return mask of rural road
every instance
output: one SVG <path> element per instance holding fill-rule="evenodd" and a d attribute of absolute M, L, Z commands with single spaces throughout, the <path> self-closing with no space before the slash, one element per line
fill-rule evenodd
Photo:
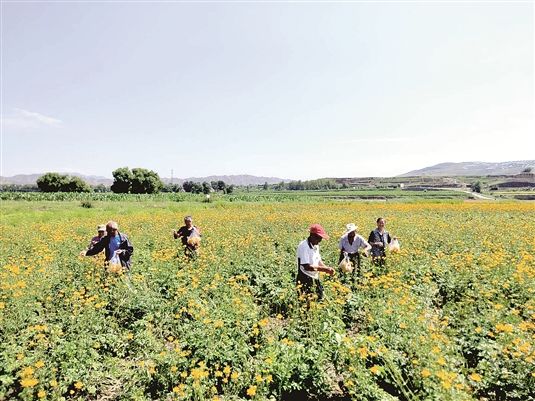
<path fill-rule="evenodd" d="M 474 197 L 474 198 L 486 200 L 495 200 L 495 198 L 478 193 L 466 190 L 455 188 L 434 188 L 436 189 L 453 191 L 462 192 L 470 195 Z"/>

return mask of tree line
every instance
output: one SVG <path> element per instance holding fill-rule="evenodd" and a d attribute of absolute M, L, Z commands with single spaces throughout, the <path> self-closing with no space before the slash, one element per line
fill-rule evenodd
<path fill-rule="evenodd" d="M 121 167 L 112 172 L 114 181 L 110 188 L 111 192 L 118 193 L 145 194 L 152 194 L 162 192 L 187 192 L 197 194 L 203 193 L 208 194 L 212 192 L 221 192 L 227 194 L 233 193 L 234 185 L 229 185 L 223 181 L 201 182 L 185 181 L 182 185 L 178 184 L 164 184 L 158 174 L 154 171 L 142 168 L 135 168 Z M 64 175 L 53 172 L 48 172 L 37 179 L 37 189 L 42 192 L 106 192 L 108 189 L 102 184 L 92 187 L 79 177 Z M 10 186 L 6 186 L 3 190 L 12 190 L 22 189 L 21 186 L 14 185 Z M 24 186 L 23 190 L 28 191 L 35 190 L 35 186 Z"/>

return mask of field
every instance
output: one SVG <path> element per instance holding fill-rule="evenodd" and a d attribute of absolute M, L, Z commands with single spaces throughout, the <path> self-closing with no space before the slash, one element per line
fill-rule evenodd
<path fill-rule="evenodd" d="M 3 200 L 0 227 L 0 400 L 74 400 L 236 400 L 241 399 L 272 400 L 534 400 L 535 376 L 535 203 L 466 201 L 366 202 L 307 198 L 303 200 L 244 202 L 239 198 L 211 203 L 193 202 L 191 198 L 106 199 L 94 197 L 89 208 L 82 208 L 79 200 L 58 202 Z M 323 278 L 327 298 L 308 309 L 295 293 L 295 251 L 311 223 L 321 223 L 332 237 L 320 245 L 325 262 L 333 266 L 338 259 L 337 240 L 347 223 L 355 222 L 366 237 L 378 216 L 387 217 L 387 229 L 401 239 L 401 253 L 388 255 L 386 269 L 379 270 L 364 259 L 364 273 L 355 285 L 346 284 L 342 273 Z M 110 219 L 116 219 L 135 247 L 131 274 L 106 273 L 102 257 L 79 257 L 98 225 Z M 185 260 L 170 231 L 179 227 L 185 214 L 192 214 L 203 235 L 200 256 L 193 262 Z"/>

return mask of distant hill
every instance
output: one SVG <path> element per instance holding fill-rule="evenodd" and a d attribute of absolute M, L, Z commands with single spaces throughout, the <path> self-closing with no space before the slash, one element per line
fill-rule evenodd
<path fill-rule="evenodd" d="M 521 173 L 525 168 L 532 167 L 535 171 L 535 160 L 525 160 L 523 161 L 512 161 L 495 163 L 481 162 L 442 163 L 421 169 L 408 172 L 398 176 L 399 177 L 424 176 L 482 176 L 515 175 Z"/>
<path fill-rule="evenodd" d="M 9 184 L 22 185 L 35 185 L 38 178 L 45 174 L 43 173 L 36 174 L 23 174 L 7 177 L 0 176 L 0 184 L 3 185 Z M 59 173 L 62 174 L 79 177 L 90 185 L 94 186 L 102 184 L 102 185 L 109 186 L 113 183 L 113 180 L 102 176 L 85 175 L 78 173 Z"/>
<path fill-rule="evenodd" d="M 175 184 L 181 184 L 185 181 L 204 182 L 218 181 L 220 180 L 229 185 L 245 186 L 248 185 L 261 185 L 265 183 L 272 184 L 280 183 L 281 181 L 288 182 L 292 180 L 270 177 L 262 177 L 250 175 L 227 175 L 219 176 L 213 175 L 215 176 L 180 178 L 173 178 L 172 182 Z M 9 184 L 22 185 L 35 185 L 38 178 L 44 174 L 24 174 L 7 177 L 0 176 L 0 184 L 3 185 Z M 102 184 L 106 186 L 111 186 L 114 180 L 100 176 L 89 176 L 77 173 L 60 173 L 79 177 L 92 186 Z M 162 178 L 162 181 L 167 184 L 171 182 L 171 178 Z"/>

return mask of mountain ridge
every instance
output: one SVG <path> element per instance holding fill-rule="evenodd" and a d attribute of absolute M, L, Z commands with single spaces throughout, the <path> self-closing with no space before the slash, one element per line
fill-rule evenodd
<path fill-rule="evenodd" d="M 519 174 L 525 169 L 531 167 L 535 172 L 535 160 L 521 160 L 519 161 L 493 162 L 457 162 L 459 163 L 449 162 L 442 163 L 407 172 L 396 177 L 428 176 L 488 176 L 511 175 Z"/>

